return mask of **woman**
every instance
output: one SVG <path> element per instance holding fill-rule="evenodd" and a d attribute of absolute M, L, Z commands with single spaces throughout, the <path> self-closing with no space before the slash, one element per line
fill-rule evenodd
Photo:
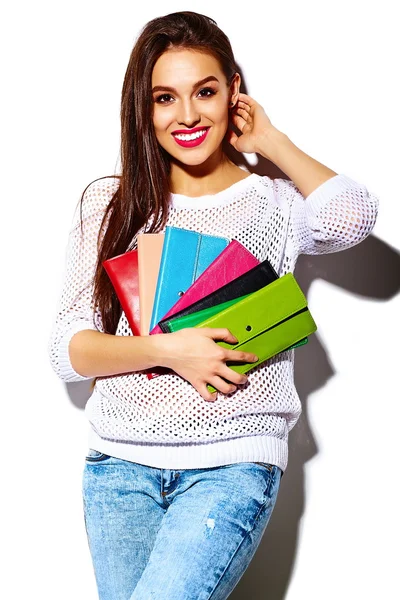
<path fill-rule="evenodd" d="M 101 262 L 135 247 L 138 232 L 162 232 L 170 225 L 239 240 L 261 261 L 268 258 L 280 275 L 293 271 L 299 253 L 318 254 L 344 250 L 362 241 L 374 227 L 378 202 L 363 185 L 337 173 L 303 153 L 285 134 L 274 127 L 259 103 L 239 91 L 241 82 L 228 38 L 209 17 L 184 11 L 152 20 L 142 31 L 131 54 L 122 91 L 121 175 L 93 181 L 82 194 L 81 221 L 77 216 L 70 232 L 65 281 L 51 342 L 51 358 L 55 371 L 64 382 L 96 378 L 95 388 L 85 410 L 91 425 L 83 485 L 86 528 L 101 600 L 182 599 L 226 599 L 250 563 L 275 506 L 281 478 L 287 466 L 288 434 L 300 417 L 301 405 L 293 383 L 293 350 L 282 353 L 242 376 L 228 367 L 226 361 L 256 362 L 256 355 L 221 348 L 215 341 L 237 341 L 228 329 L 187 329 L 167 335 L 133 336 Z M 291 180 L 272 179 L 245 172 L 230 161 L 222 149 L 225 140 L 240 152 L 257 153 L 275 163 Z M 144 371 L 158 365 L 172 371 L 150 380 Z M 218 391 L 212 395 L 206 387 L 209 382 Z"/>

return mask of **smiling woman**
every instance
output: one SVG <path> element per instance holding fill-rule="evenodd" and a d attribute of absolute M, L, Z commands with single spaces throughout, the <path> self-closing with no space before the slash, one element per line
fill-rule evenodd
<path fill-rule="evenodd" d="M 347 249 L 367 238 L 375 223 L 378 201 L 363 185 L 328 168 L 298 149 L 285 134 L 274 127 L 259 102 L 240 91 L 241 82 L 228 38 L 211 18 L 192 12 L 178 12 L 152 20 L 144 28 L 134 46 L 123 83 L 121 113 L 121 175 L 94 180 L 82 193 L 80 219 L 76 215 L 70 231 L 65 279 L 49 347 L 53 368 L 63 381 L 81 381 L 96 377 L 94 390 L 85 410 L 89 421 L 89 447 L 84 470 L 83 489 L 85 524 L 101 600 L 198 600 L 223 600 L 228 597 L 246 570 L 263 536 L 276 502 L 282 476 L 288 462 L 288 436 L 302 412 L 293 377 L 294 349 L 287 350 L 253 368 L 247 376 L 229 367 L 233 363 L 257 363 L 258 356 L 229 348 L 238 341 L 229 328 L 190 328 L 158 335 L 134 335 L 102 263 L 138 246 L 138 234 L 165 233 L 167 225 L 230 242 L 230 262 L 213 274 L 216 289 L 227 273 L 268 260 L 279 277 L 293 271 L 299 254 L 319 254 Z M 290 178 L 273 180 L 241 169 L 224 154 L 224 140 L 240 152 L 258 153 L 276 164 Z M 185 262 L 188 247 L 182 245 L 178 263 L 166 270 L 170 280 Z M 145 370 L 166 366 L 166 374 L 150 380 Z M 208 383 L 218 391 L 211 395 Z"/>

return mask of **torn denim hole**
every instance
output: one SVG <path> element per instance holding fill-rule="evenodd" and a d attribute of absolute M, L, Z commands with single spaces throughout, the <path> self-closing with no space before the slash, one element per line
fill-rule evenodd
<path fill-rule="evenodd" d="M 211 534 L 215 526 L 215 520 L 211 518 L 208 518 L 206 524 L 206 537 L 209 537 Z"/>

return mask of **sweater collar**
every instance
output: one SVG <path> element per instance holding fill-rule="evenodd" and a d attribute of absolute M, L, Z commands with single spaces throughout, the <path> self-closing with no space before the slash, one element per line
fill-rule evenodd
<path fill-rule="evenodd" d="M 220 206 L 231 200 L 246 189 L 254 185 L 259 178 L 258 174 L 252 173 L 247 177 L 233 184 L 227 188 L 215 194 L 192 197 L 180 194 L 171 193 L 171 200 L 170 207 L 176 209 L 197 209 L 210 208 Z"/>

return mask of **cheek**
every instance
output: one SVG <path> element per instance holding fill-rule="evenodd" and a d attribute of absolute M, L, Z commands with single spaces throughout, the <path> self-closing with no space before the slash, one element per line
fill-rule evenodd
<path fill-rule="evenodd" d="M 166 130 L 169 125 L 171 120 L 168 114 L 169 110 L 161 110 L 155 106 L 153 114 L 153 123 L 156 135 L 162 135 Z"/>
<path fill-rule="evenodd" d="M 225 126 L 228 122 L 228 116 L 227 103 L 224 101 L 214 102 L 213 105 L 209 104 L 203 111 L 204 116 L 209 118 L 216 125 L 220 125 Z"/>

